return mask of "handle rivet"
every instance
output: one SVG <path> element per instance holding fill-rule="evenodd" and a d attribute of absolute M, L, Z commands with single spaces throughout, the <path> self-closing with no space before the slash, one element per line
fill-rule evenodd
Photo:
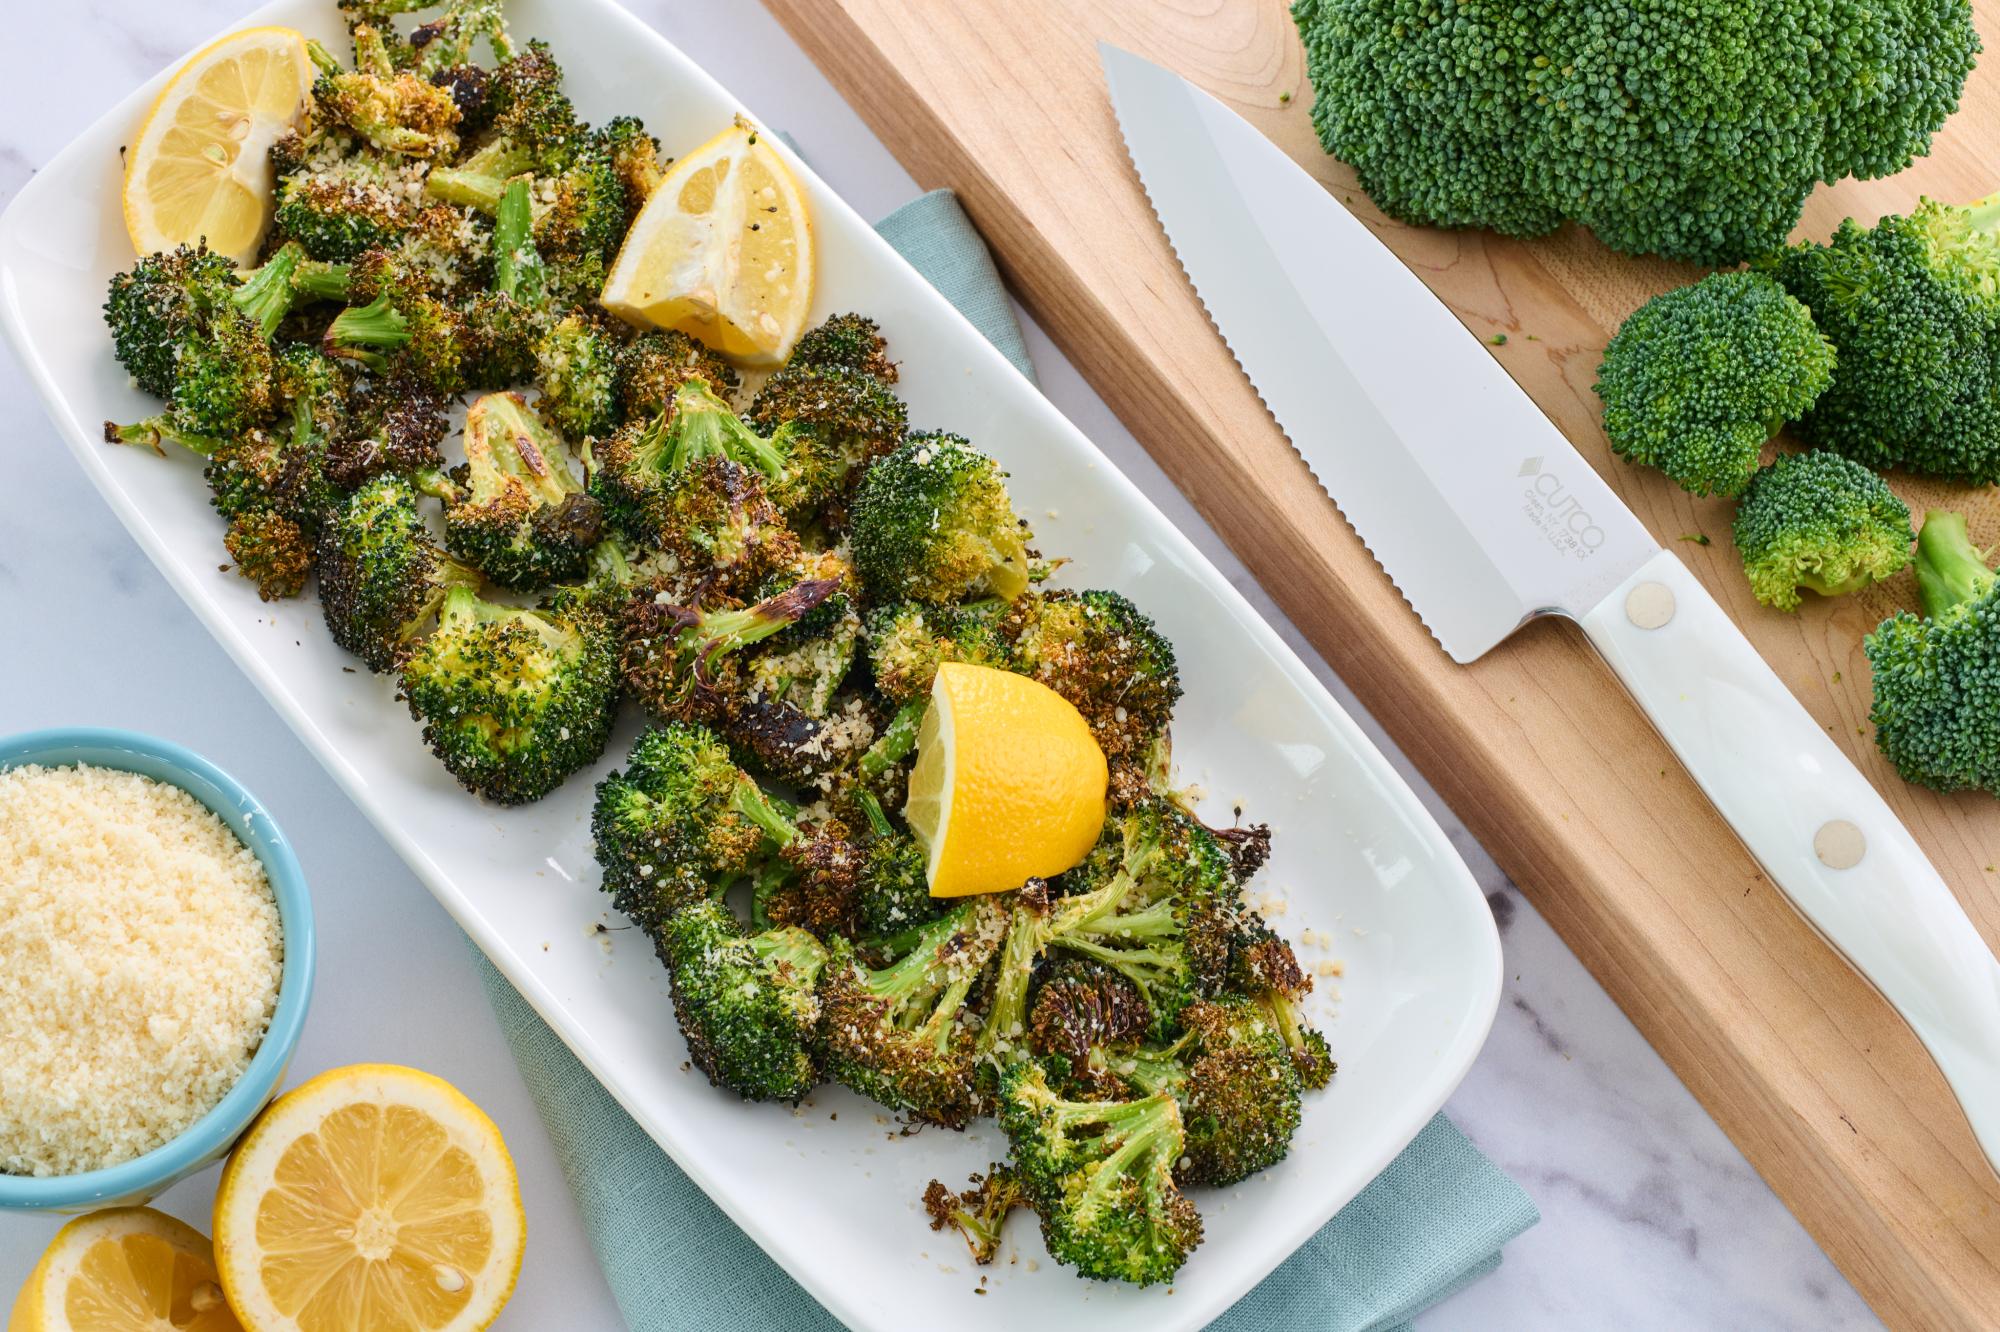
<path fill-rule="evenodd" d="M 1816 833 L 1813 840 L 1814 852 L 1824 865 L 1837 870 L 1849 869 L 1860 863 L 1865 854 L 1866 846 L 1864 834 L 1854 823 L 1836 818 L 1824 824 Z"/>
<path fill-rule="evenodd" d="M 1625 607 L 1628 618 L 1636 627 L 1645 630 L 1657 629 L 1669 623 L 1675 614 L 1676 604 L 1672 590 L 1663 583 L 1648 581 L 1633 587 L 1627 596 Z"/>

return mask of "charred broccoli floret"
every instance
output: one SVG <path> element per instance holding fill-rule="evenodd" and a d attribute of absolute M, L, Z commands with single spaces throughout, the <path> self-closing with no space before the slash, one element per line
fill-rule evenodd
<path fill-rule="evenodd" d="M 397 247 L 408 236 L 459 229 L 461 221 L 456 209 L 429 206 L 415 190 L 424 173 L 424 161 L 355 144 L 346 134 L 326 130 L 279 141 L 272 158 L 279 171 L 272 231 L 280 237 L 298 242 L 313 260 L 348 263 L 370 249 Z"/>
<path fill-rule="evenodd" d="M 1013 668 L 1042 682 L 1069 701 L 1086 720 L 1111 769 L 1113 798 L 1126 801 L 1140 797 L 1148 789 L 1152 753 L 1165 735 L 1181 691 L 1173 645 L 1129 599 L 1111 590 L 1058 591 L 1017 601 Z"/>
<path fill-rule="evenodd" d="M 326 354 L 353 359 L 376 373 L 407 377 L 450 396 L 467 388 L 467 366 L 474 352 L 465 316 L 458 307 L 424 289 L 423 284 L 400 270 L 384 252 L 372 251 L 355 262 L 354 295 L 368 303 L 348 306 L 328 324 L 321 341 Z"/>
<path fill-rule="evenodd" d="M 1828 451 L 1783 455 L 1756 473 L 1740 499 L 1733 532 L 1751 588 L 1760 602 L 1785 612 L 1798 609 L 1801 587 L 1826 596 L 1844 595 L 1897 573 L 1910 562 L 1913 537 L 1909 510 L 1880 476 L 1851 460 Z"/>
<path fill-rule="evenodd" d="M 628 688 L 653 716 L 666 720 L 719 720 L 728 717 L 734 702 L 744 695 L 740 650 L 773 635 L 804 616 L 836 589 L 830 580 L 802 582 L 746 608 L 674 606 L 653 598 L 639 598 L 627 609 L 621 657 L 622 674 Z"/>
<path fill-rule="evenodd" d="M 795 364 L 778 371 L 760 388 L 749 413 L 750 422 L 783 450 L 787 471 L 779 497 L 785 508 L 807 514 L 824 511 L 837 526 L 844 519 L 846 499 L 871 462 L 892 453 L 903 441 L 907 427 L 907 408 L 882 378 L 844 366 Z"/>
<path fill-rule="evenodd" d="M 872 834 L 864 847 L 856 903 L 856 924 L 863 937 L 886 939 L 936 917 L 944 904 L 928 894 L 928 855 L 914 837 L 893 827 L 878 804 L 870 798 L 866 803 Z"/>
<path fill-rule="evenodd" d="M 614 907 L 650 931 L 693 902 L 715 897 L 759 868 L 764 854 L 794 836 L 791 824 L 750 776 L 737 767 L 727 746 L 711 731 L 699 725 L 674 722 L 645 730 L 631 746 L 624 769 L 610 774 L 598 784 L 591 822 L 597 860 Z"/>
<path fill-rule="evenodd" d="M 914 601 L 879 606 L 867 619 L 866 633 L 873 684 L 884 697 L 899 705 L 929 697 L 938 667 L 948 661 L 1015 670 L 1015 647 L 1006 632 L 1008 603 L 995 599 L 958 606 L 936 606 Z"/>
<path fill-rule="evenodd" d="M 893 453 L 869 466 L 856 495 L 851 516 L 851 538 L 856 567 L 868 591 L 881 600 L 910 599 L 943 605 L 989 594 L 1010 601 L 1028 588 L 1027 526 L 1015 515 L 999 465 L 958 435 L 935 434 L 913 436 Z"/>
<path fill-rule="evenodd" d="M 1305 1089 L 1322 1090 L 1330 1081 L 1337 1067 L 1325 1038 L 1305 1020 L 1299 1002 L 1312 990 L 1312 979 L 1302 970 L 1292 949 L 1255 911 L 1240 910 L 1237 931 L 1230 945 L 1228 991 L 1245 996 L 1261 1007 L 1268 1022 L 1284 1043 Z"/>
<path fill-rule="evenodd" d="M 1883 622 L 1864 642 L 1873 673 L 1873 721 L 1879 746 L 1905 779 L 1941 790 L 1979 789 L 2000 796 L 2000 581 L 1970 537 L 1962 514 L 1934 510 L 1926 515 L 1917 543 L 1916 574 L 1923 616 L 1903 612 Z"/>
<path fill-rule="evenodd" d="M 1175 1097 L 1164 1091 L 1129 1101 L 1066 1101 L 1049 1086 L 1043 1069 L 1032 1060 L 1007 1066 L 1000 1078 L 999 1120 L 1013 1150 L 1013 1170 L 1035 1207 L 1050 1254 L 1087 1277 L 1146 1285 L 1171 1280 L 1203 1236 L 1200 1214 L 1174 1183 L 1173 1168 L 1183 1153 L 1184 1131 Z"/>
<path fill-rule="evenodd" d="M 996 1256 L 1006 1217 L 1017 1207 L 1028 1206 L 1023 1188 L 1013 1172 L 1003 1165 L 993 1164 L 984 1176 L 974 1176 L 968 1188 L 956 1193 L 934 1178 L 923 1193 L 923 1202 L 934 1232 L 950 1225 L 956 1228 L 966 1240 L 975 1263 L 989 1265 Z"/>
<path fill-rule="evenodd" d="M 815 719 L 826 719 L 834 705 L 836 693 L 851 672 L 861 636 L 861 622 L 856 603 L 858 595 L 850 566 L 836 553 L 824 552 L 799 558 L 793 565 L 768 574 L 755 591 L 760 598 L 775 595 L 800 582 L 825 580 L 835 582 L 836 589 L 805 615 L 760 644 L 747 660 L 748 682 L 756 696 L 789 705 Z"/>
<path fill-rule="evenodd" d="M 629 339 L 617 348 L 615 370 L 617 409 L 623 421 L 650 420 L 671 409 L 680 388 L 694 378 L 703 379 L 713 392 L 734 393 L 740 381 L 736 371 L 718 353 L 679 330 L 648 330 Z"/>
<path fill-rule="evenodd" d="M 870 374 L 887 385 L 898 380 L 898 366 L 887 355 L 887 345 L 875 320 L 852 312 L 832 316 L 800 337 L 786 366 L 792 368 L 844 369 Z"/>
<path fill-rule="evenodd" d="M 1282 1160 L 1301 1120 L 1303 1083 L 1288 1050 L 1258 1005 L 1248 1000 L 1233 999 L 1195 1003 L 1183 1012 L 1184 1035 L 1165 1047 L 1135 1049 L 1127 1055 L 1110 1057 L 1110 1068 L 1141 1095 L 1171 1092 L 1179 1106 L 1185 1133 L 1184 1151 L 1175 1168 L 1175 1178 L 1183 1185 L 1221 1186 L 1235 1183 Z"/>
<path fill-rule="evenodd" d="M 601 619 L 584 613 L 522 609 L 486 602 L 470 587 L 448 590 L 438 613 L 438 626 L 404 662 L 401 681 L 412 715 L 423 724 L 425 739 L 446 767 L 467 789 L 505 805 L 537 800 L 602 753 L 614 717 L 617 695 L 615 654 L 609 628 Z"/>
<path fill-rule="evenodd" d="M 1070 957 L 1054 961 L 1036 987 L 1029 1012 L 1026 1032 L 1028 1048 L 1038 1055 L 1060 1060 L 1072 1082 L 1096 1090 L 1111 1076 L 1103 1066 L 1103 1050 L 1135 1046 L 1153 1027 L 1151 1011 L 1140 988 L 1114 969 L 1086 959 Z"/>
<path fill-rule="evenodd" d="M 448 158 L 457 152 L 460 111 L 449 90 L 430 83 L 427 77 L 412 70 L 396 70 L 379 29 L 364 23 L 353 28 L 358 67 L 354 70 L 322 69 L 312 91 L 315 109 L 383 151 L 421 158 Z"/>
<path fill-rule="evenodd" d="M 967 1010 L 975 987 L 1006 930 L 1006 908 L 989 896 L 961 904 L 919 928 L 910 951 L 884 969 L 870 970 L 860 965 L 849 940 L 835 939 L 822 991 L 822 1036 L 827 1074 L 850 1088 L 921 1120 L 955 1128 L 967 1124 L 978 1106 L 977 1062 Z"/>
<path fill-rule="evenodd" d="M 330 444 L 327 467 L 331 480 L 343 489 L 355 489 L 374 477 L 392 473 L 412 478 L 425 492 L 449 499 L 456 493 L 442 478 L 444 462 L 440 447 L 449 429 L 446 396 L 433 387 L 405 376 L 378 377 L 363 376 L 355 385 L 349 405 L 349 433 Z"/>
<path fill-rule="evenodd" d="M 586 483 L 567 445 L 517 393 L 482 396 L 467 413 L 464 430 L 465 466 L 453 475 L 460 491 L 445 513 L 446 547 L 456 558 L 476 567 L 500 587 L 531 589 L 582 577 L 604 530 L 601 504 L 586 492 Z"/>
<path fill-rule="evenodd" d="M 751 1100 L 798 1100 L 820 1083 L 813 1049 L 820 1011 L 816 985 L 828 958 L 824 946 L 806 930 L 788 927 L 746 934 L 728 909 L 704 898 L 673 914 L 659 927 L 658 949 L 671 974 L 674 1009 L 693 1061 L 715 1083 Z"/>
<path fill-rule="evenodd" d="M 1604 428 L 1614 450 L 1631 461 L 1660 468 L 1679 486 L 1696 495 L 1736 495 L 1747 485 L 1767 441 L 1786 422 L 1799 420 L 1827 387 L 1835 372 L 1835 350 L 1814 323 L 1814 314 L 1769 277 L 1748 270 L 1719 273 L 1652 299 L 1626 320 L 1606 349 L 1595 390 L 1604 404 Z"/>
<path fill-rule="evenodd" d="M 416 488 L 406 476 L 386 475 L 362 485 L 329 518 L 319 536 L 315 565 L 323 613 L 334 641 L 376 671 L 392 670 L 401 662 L 450 589 L 475 587 L 479 575 L 438 551 L 418 510 Z"/>

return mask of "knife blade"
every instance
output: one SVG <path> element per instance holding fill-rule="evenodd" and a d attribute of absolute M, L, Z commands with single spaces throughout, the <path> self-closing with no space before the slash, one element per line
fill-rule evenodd
<path fill-rule="evenodd" d="M 1909 1021 L 1952 1085 L 1988 1163 L 2000 1170 L 2000 964 L 1907 830 L 1861 773 L 1781 683 L 1704 588 L 1653 536 L 1472 334 L 1372 232 L 1253 126 L 1181 77 L 1106 43 L 1099 46 L 1114 113 L 1142 185 L 1180 264 L 1222 338 L 1303 461 L 1446 652 L 1461 664 L 1476 660 L 1532 617 L 1555 613 L 1575 620 L 1791 904 Z"/>

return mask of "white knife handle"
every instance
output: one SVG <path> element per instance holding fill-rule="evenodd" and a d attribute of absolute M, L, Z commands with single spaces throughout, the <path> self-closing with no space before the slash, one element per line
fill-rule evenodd
<path fill-rule="evenodd" d="M 2000 1170 L 2000 965 L 1925 854 L 1864 776 L 1812 719 L 1678 558 L 1663 550 L 1581 619 L 1587 635 L 1789 902 L 1904 1016 L 1936 1060 L 1960 1102 L 1989 1163 Z"/>

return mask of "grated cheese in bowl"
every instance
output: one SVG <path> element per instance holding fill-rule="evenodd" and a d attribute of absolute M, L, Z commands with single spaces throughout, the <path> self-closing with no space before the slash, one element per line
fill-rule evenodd
<path fill-rule="evenodd" d="M 59 767 L 28 765 L 0 771 L 0 1173 L 39 1176 L 76 1174 L 126 1161 L 166 1144 L 214 1107 L 247 1069 L 275 1012 L 284 955 L 280 916 L 269 880 L 256 856 L 210 810 L 180 788 L 126 771 L 82 765 Z"/>

